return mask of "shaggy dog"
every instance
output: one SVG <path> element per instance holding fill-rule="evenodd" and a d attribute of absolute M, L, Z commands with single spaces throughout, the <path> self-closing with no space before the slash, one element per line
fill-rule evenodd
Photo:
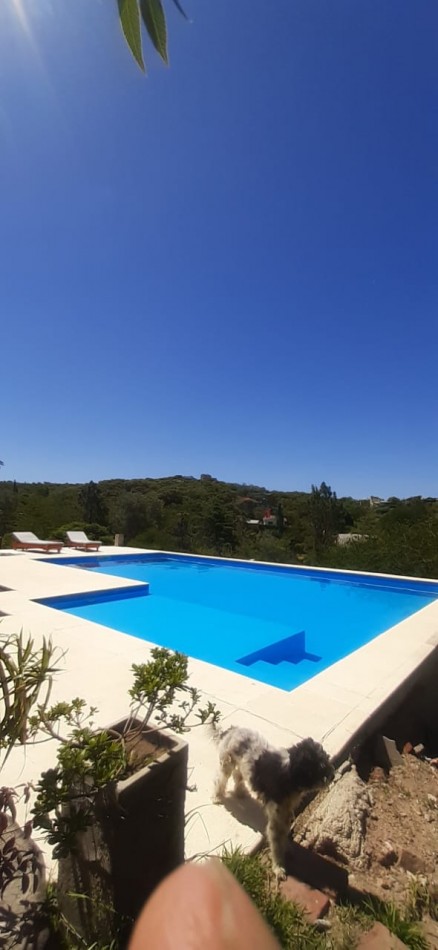
<path fill-rule="evenodd" d="M 295 810 L 306 793 L 317 790 L 325 785 L 334 775 L 334 770 L 327 754 L 321 745 L 309 737 L 286 749 L 273 747 L 256 731 L 238 727 L 231 727 L 224 731 L 214 730 L 214 737 L 218 745 L 220 768 L 214 786 L 214 801 L 219 802 L 225 798 L 228 780 L 232 775 L 234 780 L 234 793 L 238 795 L 245 794 L 245 786 L 263 806 L 267 819 L 267 829 L 266 834 L 271 853 L 274 871 L 277 876 L 284 877 L 284 852 Z"/>

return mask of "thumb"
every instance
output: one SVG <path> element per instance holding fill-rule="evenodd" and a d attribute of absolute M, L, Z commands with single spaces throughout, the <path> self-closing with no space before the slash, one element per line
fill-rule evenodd
<path fill-rule="evenodd" d="M 278 945 L 251 901 L 219 859 L 213 859 L 201 865 L 187 864 L 182 866 L 162 882 L 146 904 L 138 920 L 128 950 L 188 950 L 278 950 Z"/>

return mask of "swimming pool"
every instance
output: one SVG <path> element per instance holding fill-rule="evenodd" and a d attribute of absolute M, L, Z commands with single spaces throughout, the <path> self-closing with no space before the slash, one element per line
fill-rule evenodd
<path fill-rule="evenodd" d="M 50 563 L 84 568 L 91 571 L 139 581 L 149 586 L 92 594 L 51 598 L 39 602 L 200 659 L 285 690 L 291 690 L 438 598 L 438 583 L 314 569 L 288 567 L 184 555 L 137 554 L 133 555 L 50 559 Z"/>

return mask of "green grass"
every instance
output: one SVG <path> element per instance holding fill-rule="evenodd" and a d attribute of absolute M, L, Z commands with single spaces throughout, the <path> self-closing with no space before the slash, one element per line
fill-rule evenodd
<path fill-rule="evenodd" d="M 325 939 L 309 924 L 302 909 L 282 896 L 280 892 L 273 889 L 273 880 L 269 867 L 261 854 L 250 856 L 245 855 L 238 849 L 230 851 L 226 849 L 222 856 L 222 861 L 247 893 L 262 915 L 284 950 L 319 950 L 326 947 Z"/>
<path fill-rule="evenodd" d="M 385 926 L 401 940 L 405 945 L 413 950 L 428 950 L 428 944 L 420 929 L 418 922 L 412 919 L 412 915 L 410 911 L 409 905 L 402 911 L 392 902 L 385 903 L 370 899 L 365 903 L 363 908 L 366 914 L 370 916 L 373 920 L 381 922 Z"/>
<path fill-rule="evenodd" d="M 421 920 L 424 914 L 428 914 L 433 920 L 438 921 L 438 893 L 435 887 L 431 890 L 427 881 L 419 877 L 413 877 L 410 881 L 407 905 L 409 910 L 410 919 L 415 920 Z"/>
<path fill-rule="evenodd" d="M 239 849 L 230 850 L 225 849 L 222 855 L 222 861 L 251 899 L 272 931 L 283 950 L 355 950 L 361 934 L 370 929 L 375 921 L 379 921 L 400 939 L 410 950 L 428 950 L 428 944 L 421 931 L 419 922 L 426 911 L 433 917 L 436 907 L 427 888 L 421 881 L 413 881 L 406 904 L 401 910 L 392 902 L 387 903 L 371 898 L 359 905 L 344 904 L 333 908 L 331 915 L 331 926 L 328 932 L 318 933 L 308 920 L 303 909 L 282 896 L 276 884 L 269 863 L 263 853 L 252 856 L 246 855 Z M 116 935 L 110 944 L 98 943 L 90 944 L 82 940 L 67 926 L 58 906 L 56 887 L 49 886 L 45 911 L 52 931 L 57 937 L 59 950 L 116 950 L 120 945 Z"/>
<path fill-rule="evenodd" d="M 372 923 L 367 915 L 358 907 L 347 904 L 335 907 L 332 917 L 332 927 L 327 937 L 327 947 L 334 948 L 337 950 L 355 950 L 359 939 L 362 933 L 369 929 Z"/>
<path fill-rule="evenodd" d="M 428 950 L 428 944 L 420 929 L 419 921 L 423 910 L 429 911 L 428 895 L 417 887 L 402 910 L 393 903 L 369 899 L 359 906 L 345 904 L 334 908 L 331 917 L 331 929 L 326 933 L 318 933 L 308 921 L 303 910 L 282 896 L 276 887 L 269 865 L 262 853 L 250 857 L 237 849 L 224 851 L 221 859 L 254 903 L 284 950 L 355 950 L 361 934 L 371 928 L 374 922 L 380 922 L 412 950 Z"/>

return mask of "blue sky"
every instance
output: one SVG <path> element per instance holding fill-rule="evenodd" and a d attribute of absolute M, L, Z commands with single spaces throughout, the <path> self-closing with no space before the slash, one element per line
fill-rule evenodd
<path fill-rule="evenodd" d="M 0 11 L 0 252 L 1 376 L 0 449 L 4 479 L 74 481 L 210 472 L 218 477 L 287 490 L 305 490 L 324 479 L 340 494 L 438 494 L 438 346 L 438 84 L 438 8 L 435 0 L 238 0 L 185 0 L 192 22 L 186 23 L 167 0 L 171 66 L 167 70 L 147 43 L 148 78 L 135 67 L 119 31 L 115 2 L 95 0 L 2 0 Z"/>

